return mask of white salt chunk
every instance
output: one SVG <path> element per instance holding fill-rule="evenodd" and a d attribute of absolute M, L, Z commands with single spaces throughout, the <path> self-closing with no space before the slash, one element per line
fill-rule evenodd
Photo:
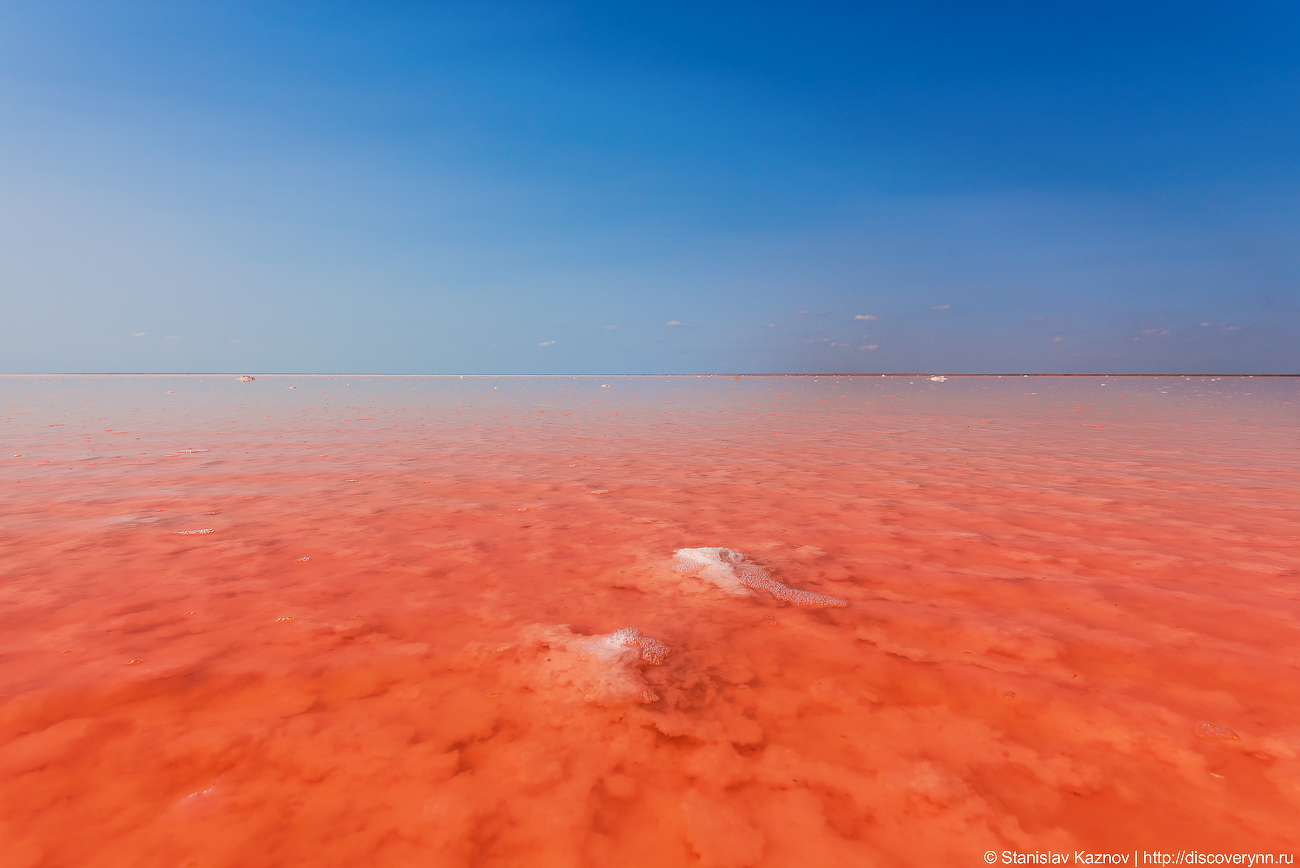
<path fill-rule="evenodd" d="M 743 554 L 724 547 L 702 547 L 676 550 L 676 570 L 693 574 L 736 596 L 752 596 L 755 590 L 765 590 L 777 598 L 804 607 L 846 607 L 848 603 L 841 599 L 793 588 L 775 580 L 762 568 L 746 560 Z"/>

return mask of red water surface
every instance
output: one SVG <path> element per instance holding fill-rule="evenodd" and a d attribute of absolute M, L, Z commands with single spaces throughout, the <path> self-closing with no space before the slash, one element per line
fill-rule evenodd
<path fill-rule="evenodd" d="M 1300 848 L 1300 520 L 1296 380 L 1181 378 L 587 378 L 0 378 L 4 401 L 0 606 L 0 863 L 6 866 L 879 866 L 982 865 L 986 851 L 1140 851 L 1291 852 Z M 729 547 L 781 585 L 818 595 L 734 594 L 674 565 L 677 548 Z M 833 597 L 847 606 L 795 605 Z"/>

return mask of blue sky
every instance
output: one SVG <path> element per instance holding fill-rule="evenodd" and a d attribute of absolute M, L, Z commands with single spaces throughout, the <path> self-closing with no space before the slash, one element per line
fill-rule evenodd
<path fill-rule="evenodd" d="M 288 371 L 450 373 L 865 371 L 1300 371 L 1300 8 L 1288 3 L 758 3 L 74 2 L 0 2 L 0 371 Z"/>

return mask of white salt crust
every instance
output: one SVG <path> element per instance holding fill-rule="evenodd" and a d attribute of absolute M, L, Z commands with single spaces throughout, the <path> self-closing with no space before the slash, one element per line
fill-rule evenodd
<path fill-rule="evenodd" d="M 727 592 L 739 596 L 753 595 L 756 590 L 765 590 L 777 598 L 804 607 L 846 607 L 848 602 L 837 598 L 792 588 L 771 578 L 764 569 L 746 560 L 743 554 L 724 547 L 681 548 L 674 553 L 677 557 L 676 571 L 690 573 L 715 585 Z"/>
<path fill-rule="evenodd" d="M 556 686 L 579 691 L 585 701 L 608 705 L 629 701 L 652 703 L 660 698 L 641 677 L 639 662 L 661 666 L 670 650 L 668 646 L 659 640 L 641 635 L 637 628 L 624 628 L 609 634 L 586 636 L 573 633 L 566 624 L 552 627 L 534 628 L 528 637 L 549 648 L 542 662 L 542 669 Z"/>

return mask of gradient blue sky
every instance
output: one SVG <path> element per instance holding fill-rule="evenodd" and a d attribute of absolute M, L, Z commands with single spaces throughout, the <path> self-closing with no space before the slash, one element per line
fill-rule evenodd
<path fill-rule="evenodd" d="M 19 0 L 0 5 L 0 371 L 291 371 L 448 373 L 862 371 L 1300 371 L 1300 10 L 1295 3 L 796 3 L 78 2 Z"/>

